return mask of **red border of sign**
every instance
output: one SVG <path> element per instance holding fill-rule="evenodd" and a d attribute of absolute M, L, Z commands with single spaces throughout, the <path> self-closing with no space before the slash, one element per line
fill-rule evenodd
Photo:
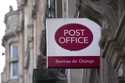
<path fill-rule="evenodd" d="M 47 60 L 48 58 L 48 68 L 99 68 L 100 62 L 100 56 L 48 56 Z"/>

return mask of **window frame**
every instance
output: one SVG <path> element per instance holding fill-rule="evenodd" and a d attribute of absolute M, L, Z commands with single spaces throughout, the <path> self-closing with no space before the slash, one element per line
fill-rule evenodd
<path fill-rule="evenodd" d="M 12 43 L 12 45 L 11 43 L 9 47 L 10 53 L 10 78 L 13 79 L 18 79 L 19 77 L 19 49 L 17 44 L 16 43 Z M 18 74 L 14 75 L 14 64 L 16 64 L 18 69 L 15 70 L 17 70 L 16 73 Z M 14 55 L 14 50 L 13 52 L 14 46 L 17 50 L 16 49 L 17 53 L 17 56 Z"/>

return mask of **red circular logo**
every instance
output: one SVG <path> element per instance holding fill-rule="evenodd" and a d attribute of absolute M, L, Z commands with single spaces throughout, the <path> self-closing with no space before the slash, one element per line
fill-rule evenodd
<path fill-rule="evenodd" d="M 72 51 L 75 51 L 83 49 L 87 47 L 92 43 L 93 39 L 93 35 L 91 31 L 85 26 L 84 25 L 71 23 L 72 24 L 68 24 L 64 25 L 57 30 L 55 34 L 55 39 L 58 45 L 65 49 Z"/>

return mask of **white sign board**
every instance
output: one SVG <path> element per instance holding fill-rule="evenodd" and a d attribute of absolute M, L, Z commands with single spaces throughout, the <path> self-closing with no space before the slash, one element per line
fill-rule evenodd
<path fill-rule="evenodd" d="M 46 22 L 46 30 L 47 48 L 47 67 L 50 68 L 95 68 L 99 67 L 100 61 L 100 50 L 99 43 L 101 36 L 101 27 L 96 23 L 89 19 L 85 18 L 55 18 L 53 19 L 47 19 Z"/>

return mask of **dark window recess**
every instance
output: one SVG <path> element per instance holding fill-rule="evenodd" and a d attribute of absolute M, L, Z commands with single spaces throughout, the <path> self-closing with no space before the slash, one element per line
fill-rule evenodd
<path fill-rule="evenodd" d="M 62 16 L 62 0 L 47 0 L 47 6 L 46 17 L 49 18 L 56 18 L 54 17 L 61 18 Z"/>
<path fill-rule="evenodd" d="M 41 39 L 41 43 L 40 48 L 42 55 L 46 56 L 46 31 L 44 30 L 43 29 Z"/>
<path fill-rule="evenodd" d="M 47 0 L 47 17 L 50 18 L 54 18 L 55 16 L 55 0 Z"/>
<path fill-rule="evenodd" d="M 57 10 L 56 8 L 57 13 L 57 17 L 60 18 L 62 17 L 62 0 L 57 0 L 56 4 L 57 6 Z"/>
<path fill-rule="evenodd" d="M 67 83 L 66 80 L 63 80 L 59 79 L 55 76 L 58 71 L 57 70 L 57 69 L 41 70 L 42 69 L 34 69 L 33 72 L 33 83 L 43 83 L 41 82 L 46 83 L 61 83 L 59 82 L 63 83 Z"/>
<path fill-rule="evenodd" d="M 120 83 L 125 83 L 125 78 L 124 77 L 120 77 L 118 78 L 119 82 Z"/>

